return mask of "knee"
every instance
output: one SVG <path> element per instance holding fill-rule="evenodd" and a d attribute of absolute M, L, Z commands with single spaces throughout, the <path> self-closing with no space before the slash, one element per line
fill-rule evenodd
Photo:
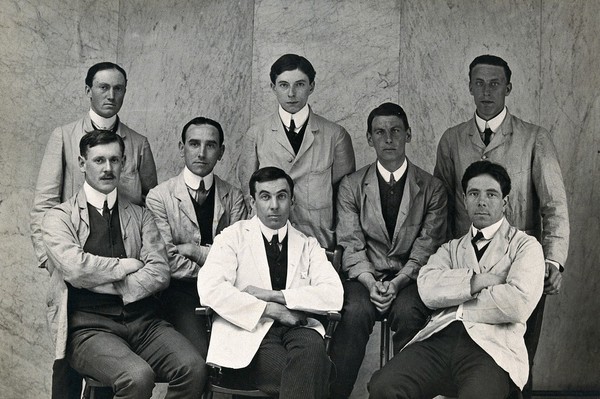
<path fill-rule="evenodd" d="M 371 379 L 368 384 L 369 398 L 371 399 L 404 398 L 406 397 L 392 391 L 391 386 L 386 375 L 384 369 L 376 371 L 373 375 Z"/>
<path fill-rule="evenodd" d="M 176 374 L 175 379 L 180 378 L 190 381 L 194 381 L 203 386 L 207 377 L 207 371 L 205 361 L 197 351 L 191 351 L 180 354 L 182 355 L 178 357 L 179 363 L 175 373 Z"/>
<path fill-rule="evenodd" d="M 424 304 L 416 292 L 399 295 L 395 300 L 389 315 L 390 326 L 393 331 L 397 331 L 404 328 L 415 329 L 420 329 L 425 325 L 431 312 Z"/>
<path fill-rule="evenodd" d="M 155 374 L 151 367 L 147 364 L 140 364 L 135 367 L 130 368 L 124 372 L 121 376 L 119 376 L 115 382 L 115 390 L 117 394 L 130 394 L 139 397 L 151 397 L 153 388 L 154 388 Z"/>
<path fill-rule="evenodd" d="M 345 301 L 342 311 L 343 316 L 340 324 L 354 326 L 364 325 L 372 327 L 374 324 L 377 317 L 377 311 L 368 296 L 366 297 L 355 297 Z"/>

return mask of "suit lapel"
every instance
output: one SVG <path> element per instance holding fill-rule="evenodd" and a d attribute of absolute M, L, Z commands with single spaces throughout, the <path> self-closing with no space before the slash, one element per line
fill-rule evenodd
<path fill-rule="evenodd" d="M 394 230 L 394 236 L 392 240 L 392 246 L 395 246 L 399 238 L 399 231 L 407 220 L 409 213 L 415 197 L 419 194 L 420 190 L 419 181 L 418 183 L 414 174 L 414 170 L 411 163 L 407 161 L 407 171 L 406 169 L 407 176 L 402 198 Z"/>
<path fill-rule="evenodd" d="M 130 256 L 136 253 L 136 250 L 132 247 L 134 244 L 133 240 L 128 240 L 127 234 L 129 223 L 130 225 L 131 217 L 129 210 L 130 203 L 128 201 L 119 199 L 118 204 L 120 224 L 121 226 L 121 232 L 127 256 Z"/>
<path fill-rule="evenodd" d="M 283 150 L 293 157 L 295 157 L 295 153 L 289 141 L 285 132 L 283 124 L 279 116 L 278 112 L 276 112 L 271 122 L 271 126 L 273 141 L 276 147 L 273 149 L 276 153 Z"/>
<path fill-rule="evenodd" d="M 223 204 L 228 194 L 227 189 L 226 191 L 222 181 L 214 174 L 215 196 L 215 201 L 214 210 L 212 232 L 214 238 L 218 230 L 221 219 L 224 214 L 224 209 Z"/>
<path fill-rule="evenodd" d="M 484 149 L 486 148 L 481 138 L 479 130 L 476 123 L 475 116 L 471 119 L 470 127 L 468 133 L 471 141 L 473 145 L 483 150 Z"/>
<path fill-rule="evenodd" d="M 297 270 L 300 264 L 302 254 L 304 246 L 304 241 L 301 237 L 297 230 L 291 226 L 291 225 L 288 221 L 288 230 L 287 234 L 288 240 L 288 249 L 287 269 L 286 288 L 290 288 L 297 273 Z"/>
<path fill-rule="evenodd" d="M 182 172 L 178 177 L 175 188 L 174 196 L 178 199 L 180 212 L 190 219 L 194 226 L 199 229 L 199 227 L 195 211 L 192 202 L 191 198 L 186 186 Z"/>
<path fill-rule="evenodd" d="M 314 117 L 312 111 L 309 111 L 309 116 L 304 134 L 304 137 L 300 147 L 297 156 L 296 154 L 296 159 L 300 159 L 310 148 L 313 144 L 314 140 L 314 136 L 319 133 L 319 124 L 314 121 Z"/>
<path fill-rule="evenodd" d="M 78 237 L 80 240 L 82 246 L 84 245 L 89 235 L 90 228 L 89 215 L 87 203 L 87 199 L 83 188 L 81 188 L 77 195 L 77 213 L 73 212 L 71 216 L 71 221 L 74 226 L 79 226 L 78 231 Z"/>
<path fill-rule="evenodd" d="M 363 184 L 365 200 L 374 211 L 373 213 L 377 220 L 370 220 L 370 222 L 375 224 L 386 239 L 388 243 L 391 243 L 391 238 L 389 237 L 383 216 L 381 205 L 381 200 L 376 169 L 376 163 L 373 163 L 367 172 Z"/>
<path fill-rule="evenodd" d="M 486 151 L 490 151 L 502 145 L 511 134 L 512 136 L 512 118 L 507 110 L 505 118 L 498 130 L 495 134 Z"/>
<path fill-rule="evenodd" d="M 254 263 L 253 264 L 262 283 L 262 288 L 272 289 L 272 287 L 269 270 L 268 261 L 266 255 L 262 232 L 261 232 L 257 216 L 253 216 L 252 223 L 248 223 L 248 230 L 249 244 L 252 255 L 252 260 L 249 261 Z"/>

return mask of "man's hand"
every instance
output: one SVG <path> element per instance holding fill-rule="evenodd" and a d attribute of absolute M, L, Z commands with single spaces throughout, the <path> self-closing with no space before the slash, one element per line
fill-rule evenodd
<path fill-rule="evenodd" d="M 118 261 L 125 270 L 126 274 L 130 274 L 135 272 L 142 268 L 144 265 L 144 263 L 137 259 L 131 258 L 122 258 Z"/>
<path fill-rule="evenodd" d="M 286 326 L 291 327 L 303 326 L 307 325 L 307 321 L 306 314 L 300 311 L 291 310 L 282 305 L 277 303 L 269 302 L 266 307 L 263 315 L 281 323 Z"/>
<path fill-rule="evenodd" d="M 558 294 L 562 285 L 562 274 L 556 266 L 548 262 L 545 264 L 546 272 L 545 270 L 544 292 L 545 294 L 552 295 Z"/>
<path fill-rule="evenodd" d="M 371 288 L 370 293 L 370 297 L 371 301 L 379 312 L 382 314 L 386 312 L 390 307 L 397 294 L 397 290 L 396 285 L 389 281 L 377 281 Z"/>
<path fill-rule="evenodd" d="M 485 288 L 496 285 L 505 284 L 505 279 L 498 275 L 491 273 L 481 273 L 479 274 L 474 274 L 471 279 L 471 295 L 475 295 L 481 291 Z"/>
<path fill-rule="evenodd" d="M 273 302 L 278 303 L 284 305 L 286 304 L 285 298 L 282 292 L 273 290 L 264 289 L 252 285 L 245 287 L 242 291 L 247 293 L 258 299 L 268 302 Z"/>

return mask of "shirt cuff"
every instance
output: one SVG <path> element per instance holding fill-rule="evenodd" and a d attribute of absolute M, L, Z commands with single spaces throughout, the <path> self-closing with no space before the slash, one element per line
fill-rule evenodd
<path fill-rule="evenodd" d="M 462 321 L 463 319 L 463 304 L 460 304 L 457 309 L 456 314 L 456 318 L 454 319 Z"/>
<path fill-rule="evenodd" d="M 553 265 L 554 266 L 562 273 L 564 270 L 563 266 L 559 263 L 555 261 L 549 259 L 545 259 L 545 263 L 548 263 Z"/>

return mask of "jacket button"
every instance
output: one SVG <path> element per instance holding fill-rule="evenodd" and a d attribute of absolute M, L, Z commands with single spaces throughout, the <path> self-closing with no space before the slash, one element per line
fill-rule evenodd
<path fill-rule="evenodd" d="M 487 155 L 482 155 L 481 159 L 484 160 L 488 158 Z"/>

